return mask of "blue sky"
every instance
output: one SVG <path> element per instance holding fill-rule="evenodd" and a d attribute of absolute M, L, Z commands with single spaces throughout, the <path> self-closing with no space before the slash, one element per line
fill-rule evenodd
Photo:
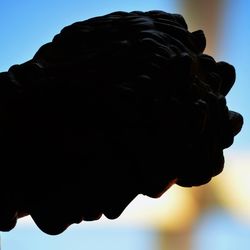
<path fill-rule="evenodd" d="M 24 62 L 26 60 L 30 59 L 41 45 L 51 40 L 64 26 L 84 19 L 118 10 L 133 10 L 168 9 L 172 11 L 174 8 L 173 4 L 166 4 L 166 1 L 160 0 L 150 0 L 144 1 L 142 0 L 112 1 L 93 0 L 89 1 L 75 0 L 71 1 L 61 0 L 55 0 L 51 1 L 45 0 L 41 1 L 29 0 L 25 0 L 21 1 L 17 0 L 0 0 L 0 30 L 1 34 L 0 47 L 0 71 L 7 70 L 12 64 Z"/>
<path fill-rule="evenodd" d="M 98 0 L 83 1 L 77 0 L 0 0 L 0 71 L 6 71 L 11 65 L 25 62 L 31 58 L 40 46 L 49 41 L 65 26 L 77 21 L 83 20 L 95 16 L 105 14 L 112 11 L 121 10 L 129 11 L 134 10 L 140 10 L 161 9 L 170 12 L 177 12 L 182 14 L 182 10 L 175 4 L 178 1 L 158 0 L 112 0 L 108 1 Z M 249 61 L 250 51 L 250 31 L 249 27 L 250 21 L 250 1 L 246 0 L 228 0 L 229 6 L 225 11 L 224 20 L 222 20 L 222 28 L 218 45 L 218 59 L 227 61 L 235 66 L 237 74 L 237 80 L 227 99 L 229 108 L 230 108 L 243 114 L 245 122 L 242 132 L 236 138 L 235 143 L 230 150 L 250 150 L 250 118 L 250 110 L 249 106 L 250 100 L 250 89 L 249 85 L 250 65 Z M 70 231 L 64 236 L 60 236 L 57 241 L 53 240 L 49 236 L 45 241 L 43 233 L 36 231 L 37 235 L 28 231 L 18 229 L 6 234 L 2 234 L 3 244 L 6 244 L 4 250 L 38 249 L 37 245 L 44 246 L 40 249 L 61 249 L 59 250 L 69 249 L 68 243 L 70 240 L 76 240 L 72 235 Z M 124 245 L 124 249 L 129 249 L 146 250 L 143 239 L 148 234 L 137 234 L 137 241 L 132 240 L 133 235 L 129 236 L 123 235 L 120 245 L 126 244 L 128 238 L 135 245 L 131 246 Z M 95 244 L 100 238 L 95 238 L 91 243 L 78 234 L 78 239 L 81 244 L 85 244 L 83 249 L 111 249 L 112 241 L 105 245 L 99 246 Z M 131 232 L 135 236 L 137 232 Z M 70 249 L 81 249 L 76 247 Z"/>
<path fill-rule="evenodd" d="M 27 225 L 22 227 L 18 227 L 10 233 L 1 233 L 2 237 L 2 249 L 5 250 L 150 250 L 154 249 L 155 240 L 154 239 L 155 235 L 153 230 L 142 230 L 131 227 L 123 228 L 105 228 L 101 227 L 89 228 L 88 225 L 84 226 L 80 226 L 81 230 L 77 227 L 72 227 L 63 233 L 57 236 L 50 236 L 43 233 L 36 228 Z"/>
<path fill-rule="evenodd" d="M 236 72 L 236 81 L 231 91 L 227 97 L 228 107 L 233 110 L 238 111 L 244 116 L 244 125 L 240 134 L 236 137 L 233 149 L 238 150 L 245 150 L 249 151 L 250 147 L 250 72 L 250 31 L 249 27 L 250 21 L 250 1 L 246 0 L 237 0 L 239 1 L 230 0 L 228 7 L 225 11 L 224 16 L 224 20 L 222 20 L 222 28 L 220 32 L 221 36 L 218 45 L 218 58 L 229 62 L 234 65 Z"/>

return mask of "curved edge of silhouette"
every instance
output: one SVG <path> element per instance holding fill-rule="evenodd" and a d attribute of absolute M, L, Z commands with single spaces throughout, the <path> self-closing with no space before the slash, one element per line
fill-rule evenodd
<path fill-rule="evenodd" d="M 206 40 L 203 31 L 189 32 L 184 17 L 156 10 L 146 12 L 116 12 L 75 23 L 66 27 L 50 42 L 42 46 L 31 60 L 19 65 L 14 65 L 6 72 L 0 73 L 1 95 L 0 99 L 2 180 L 1 187 L 3 195 L 0 210 L 0 230 L 9 231 L 14 227 L 18 218 L 30 214 L 34 221 L 43 232 L 54 235 L 62 233 L 69 225 L 86 220 L 97 220 L 104 214 L 109 219 L 117 218 L 131 201 L 140 193 L 152 197 L 160 197 L 173 183 L 186 187 L 205 184 L 222 171 L 224 164 L 223 150 L 232 145 L 234 136 L 240 131 L 244 120 L 241 115 L 228 109 L 225 97 L 235 82 L 235 71 L 233 66 L 225 62 L 216 62 L 211 56 L 204 54 Z"/>

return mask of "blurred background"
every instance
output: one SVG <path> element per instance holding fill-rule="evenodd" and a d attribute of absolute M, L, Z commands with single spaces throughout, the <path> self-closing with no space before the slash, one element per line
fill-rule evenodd
<path fill-rule="evenodd" d="M 229 108 L 239 112 L 244 116 L 244 125 L 242 131 L 235 139 L 234 145 L 224 151 L 226 160 L 224 171 L 207 185 L 193 188 L 182 188 L 175 185 L 170 189 L 159 199 L 154 199 L 140 195 L 132 202 L 117 220 L 108 220 L 104 218 L 94 222 L 83 222 L 79 225 L 74 225 L 62 234 L 57 236 L 50 236 L 40 231 L 28 216 L 19 220 L 15 229 L 6 233 L 1 233 L 2 250 L 27 250 L 31 249 L 62 250 L 70 249 L 107 250 L 117 249 L 122 250 L 231 250 L 239 249 L 244 250 L 250 249 L 250 132 L 249 121 L 250 110 L 249 106 L 250 90 L 248 81 L 250 74 L 249 58 L 250 54 L 250 1 L 246 0 L 187 0 L 168 1 L 164 0 L 128 0 L 124 1 L 114 0 L 105 1 L 99 0 L 84 1 L 76 0 L 45 0 L 41 1 L 33 0 L 0 0 L 0 71 L 6 71 L 11 65 L 25 62 L 30 59 L 41 45 L 48 42 L 65 26 L 77 21 L 119 10 L 127 11 L 160 9 L 167 12 L 183 14 L 191 31 L 201 29 L 205 32 L 207 39 L 206 53 L 210 54 L 218 61 L 224 60 L 234 65 L 236 69 L 237 79 L 235 84 L 227 98 Z"/>

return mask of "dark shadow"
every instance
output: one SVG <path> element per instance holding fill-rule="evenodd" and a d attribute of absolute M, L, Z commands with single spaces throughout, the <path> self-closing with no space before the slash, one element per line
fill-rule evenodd
<path fill-rule="evenodd" d="M 190 32 L 182 16 L 159 11 L 141 12 L 117 12 L 76 23 L 64 28 L 53 40 L 40 48 L 31 60 L 20 65 L 13 65 L 8 72 L 0 73 L 1 93 L 1 124 L 1 175 L 2 205 L 0 209 L 0 230 L 9 231 L 14 227 L 18 218 L 30 214 L 39 228 L 47 234 L 60 234 L 70 225 L 85 220 L 98 220 L 102 214 L 111 219 L 117 218 L 131 201 L 140 193 L 152 197 L 158 197 L 174 183 L 186 187 L 205 184 L 222 171 L 224 164 L 223 150 L 231 145 L 234 137 L 240 130 L 243 123 L 242 115 L 227 109 L 225 97 L 235 82 L 235 72 L 234 67 L 224 62 L 217 63 L 212 57 L 203 54 L 206 44 L 205 37 L 202 31 Z"/>

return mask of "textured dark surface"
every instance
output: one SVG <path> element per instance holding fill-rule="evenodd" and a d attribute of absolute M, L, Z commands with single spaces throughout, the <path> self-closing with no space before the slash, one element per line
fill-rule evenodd
<path fill-rule="evenodd" d="M 173 182 L 185 187 L 204 184 L 222 171 L 224 164 L 223 149 L 232 145 L 234 136 L 240 131 L 243 121 L 239 114 L 228 110 L 225 97 L 235 82 L 235 72 L 234 67 L 225 62 L 217 62 L 210 56 L 203 53 L 206 46 L 205 36 L 202 31 L 189 32 L 183 16 L 157 11 L 149 12 L 117 12 L 76 23 L 64 28 L 51 42 L 41 47 L 31 60 L 20 65 L 13 65 L 8 72 L 0 73 L 1 93 L 1 144 L 3 176 L 7 176 L 1 185 L 4 194 L 3 204 L 0 209 L 0 230 L 7 231 L 14 227 L 17 218 L 23 215 L 30 214 L 40 229 L 49 234 L 59 234 L 71 224 L 86 220 L 96 220 L 103 214 L 109 218 L 117 218 L 127 205 L 140 193 L 153 197 L 159 197 Z"/>

